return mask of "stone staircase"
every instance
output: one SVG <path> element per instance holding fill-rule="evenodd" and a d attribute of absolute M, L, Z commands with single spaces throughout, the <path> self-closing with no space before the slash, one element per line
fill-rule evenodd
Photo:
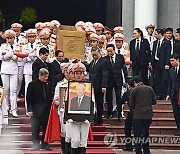
<path fill-rule="evenodd" d="M 150 136 L 152 143 L 153 144 L 150 144 L 151 149 L 161 149 L 176 150 L 180 150 L 180 136 L 174 136 L 176 133 L 177 129 L 172 109 L 171 102 L 159 101 L 158 102 L 154 107 L 153 105 L 154 116 L 152 120 L 153 120 L 150 128 Z M 118 122 L 117 117 L 115 116 L 111 119 L 104 119 L 104 123 L 110 124 L 111 125 L 107 126 L 106 127 L 107 132 L 115 132 L 118 138 L 117 147 L 122 149 L 122 147 L 126 144 L 123 142 L 124 136 L 124 122 Z M 129 110 L 127 104 L 125 104 L 124 109 L 124 110 L 125 116 Z M 115 111 L 114 115 L 117 115 Z M 106 112 L 103 113 L 106 114 Z"/>
<path fill-rule="evenodd" d="M 18 104 L 18 110 L 19 118 L 9 117 L 9 123 L 8 128 L 7 128 L 3 130 L 1 135 L 0 136 L 0 153 L 7 153 L 5 154 L 13 153 L 22 154 L 20 153 L 28 154 L 32 154 L 36 153 L 45 154 L 49 153 L 50 154 L 58 154 L 61 152 L 60 147 L 61 147 L 60 142 L 55 142 L 49 145 L 51 146 L 53 150 L 49 152 L 47 151 L 41 150 L 37 152 L 31 151 L 32 146 L 31 135 L 31 127 L 29 117 L 25 116 L 24 100 L 22 99 Z M 87 154 L 114 154 L 115 152 L 109 147 L 108 142 L 104 141 L 104 137 L 101 136 L 101 134 L 106 134 L 106 127 L 104 126 L 93 126 L 92 129 L 93 133 L 94 141 L 88 141 L 88 143 Z M 42 135 L 41 133 L 40 136 Z"/>

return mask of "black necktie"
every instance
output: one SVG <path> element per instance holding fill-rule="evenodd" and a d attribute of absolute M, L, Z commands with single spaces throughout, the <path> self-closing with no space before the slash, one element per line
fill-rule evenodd
<path fill-rule="evenodd" d="M 113 67 L 114 67 L 114 63 L 113 56 L 111 56 L 110 59 L 112 66 Z"/>
<path fill-rule="evenodd" d="M 96 64 L 96 60 L 94 60 L 93 64 L 93 68 L 94 68 Z"/>
<path fill-rule="evenodd" d="M 11 45 L 12 51 L 13 49 L 13 45 Z"/>
<path fill-rule="evenodd" d="M 31 44 L 31 48 L 33 49 L 33 44 Z"/>
<path fill-rule="evenodd" d="M 16 38 L 18 44 L 19 39 L 18 36 Z"/>
<path fill-rule="evenodd" d="M 150 43 L 151 41 L 151 35 L 150 37 Z"/>
<path fill-rule="evenodd" d="M 136 50 L 135 49 L 136 55 L 136 57 L 139 57 L 140 52 L 139 45 L 139 39 L 137 39 Z"/>
<path fill-rule="evenodd" d="M 160 54 L 159 50 L 160 48 L 160 41 L 159 39 L 157 46 L 157 52 L 156 50 L 157 54 L 157 58 L 159 58 Z"/>
<path fill-rule="evenodd" d="M 118 48 L 118 54 L 120 54 L 120 50 Z"/>

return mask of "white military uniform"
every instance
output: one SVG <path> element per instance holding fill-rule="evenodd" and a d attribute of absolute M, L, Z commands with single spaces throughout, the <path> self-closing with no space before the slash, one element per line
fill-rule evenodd
<path fill-rule="evenodd" d="M 85 60 L 89 65 L 93 59 L 91 51 L 92 47 L 85 47 Z"/>
<path fill-rule="evenodd" d="M 8 122 L 8 109 L 7 105 L 5 101 L 5 91 L 3 87 L 0 87 L 0 135 L 1 133 L 1 132 L 3 124 L 6 124 L 7 126 Z"/>
<path fill-rule="evenodd" d="M 23 75 L 24 66 L 24 62 L 22 60 L 21 62 L 17 62 L 18 66 L 18 78 L 17 93 L 17 97 L 19 93 L 22 85 Z M 17 37 L 16 35 L 14 42 L 15 46 L 16 44 L 15 49 L 15 51 L 21 53 L 22 51 L 22 45 L 26 44 L 27 40 L 22 34 L 22 33 Z"/>
<path fill-rule="evenodd" d="M 6 102 L 8 105 L 9 107 L 9 101 L 11 106 L 10 111 L 11 112 L 15 110 L 16 112 L 17 104 L 17 84 L 18 70 L 18 66 L 17 61 L 22 61 L 22 58 L 18 58 L 15 54 L 14 56 L 15 45 L 13 43 L 13 49 L 12 49 L 10 44 L 6 43 L 6 44 L 1 45 L 0 50 L 0 60 L 2 60 L 1 69 L 1 76 L 4 88 L 5 88 L 6 98 Z M 3 55 L 3 52 L 7 54 Z"/>
<path fill-rule="evenodd" d="M 157 39 L 153 36 L 147 35 L 145 37 L 148 41 L 150 45 L 150 49 L 152 50 L 153 46 L 153 42 Z"/>
<path fill-rule="evenodd" d="M 23 45 L 22 49 L 22 53 L 24 53 L 28 54 L 28 57 L 24 58 L 23 60 L 25 64 L 24 63 L 24 68 L 23 72 L 25 81 L 25 97 L 26 99 L 26 94 L 28 85 L 32 80 L 32 65 L 33 63 L 36 59 L 37 58 L 38 46 L 35 42 L 32 45 L 30 42 L 25 45 Z M 27 103 L 25 98 L 25 105 L 27 111 Z"/>
<path fill-rule="evenodd" d="M 68 133 L 66 137 L 66 126 L 69 124 L 64 124 L 64 108 L 61 108 L 61 105 L 59 105 L 58 112 L 60 120 L 61 128 L 61 137 L 64 137 L 68 138 L 66 139 L 69 144 L 70 140 L 70 136 L 68 136 Z M 56 86 L 55 91 L 54 99 L 55 99 L 59 98 L 60 92 L 60 87 L 68 88 L 68 81 L 65 77 L 62 81 L 58 82 Z"/>

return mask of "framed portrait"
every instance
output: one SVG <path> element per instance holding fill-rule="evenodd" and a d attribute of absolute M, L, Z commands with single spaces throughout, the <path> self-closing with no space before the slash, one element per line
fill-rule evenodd
<path fill-rule="evenodd" d="M 94 120 L 93 119 L 93 110 L 92 93 L 92 83 L 87 81 L 81 81 L 83 82 L 75 81 L 69 81 L 68 88 L 68 98 L 66 102 L 65 103 L 65 120 L 72 119 L 72 120 L 80 122 L 85 120 L 87 119 L 90 121 Z"/>
<path fill-rule="evenodd" d="M 67 88 L 63 87 L 60 87 L 59 90 L 59 95 L 60 101 L 59 99 L 60 103 L 59 101 L 60 107 L 60 108 L 64 108 L 65 102 L 65 100 Z"/>

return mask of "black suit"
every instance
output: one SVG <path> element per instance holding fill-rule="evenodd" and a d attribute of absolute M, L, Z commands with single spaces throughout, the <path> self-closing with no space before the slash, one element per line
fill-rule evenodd
<path fill-rule="evenodd" d="M 84 95 L 84 96 L 81 102 L 80 106 L 78 106 L 78 97 L 73 98 L 71 101 L 70 111 L 90 111 L 90 106 L 91 98 L 87 96 Z"/>
<path fill-rule="evenodd" d="M 46 62 L 42 62 L 42 60 L 38 58 L 34 61 L 34 62 L 32 66 L 32 78 L 33 80 L 38 78 L 38 74 L 40 69 L 43 68 L 45 68 L 49 70 L 49 64 Z"/>
<path fill-rule="evenodd" d="M 33 144 L 35 145 L 39 144 L 39 138 L 40 126 L 42 126 L 43 133 L 42 142 L 44 145 L 44 138 L 49 115 L 50 110 L 51 106 L 52 99 L 51 84 L 48 82 L 44 83 L 39 80 L 40 79 L 36 79 L 29 83 L 27 90 L 26 101 L 27 99 L 27 108 L 28 112 L 33 112 L 33 116 L 31 119 L 32 132 L 32 136 Z"/>
<path fill-rule="evenodd" d="M 174 53 L 176 53 L 180 55 L 180 41 L 179 40 L 175 40 L 174 49 Z"/>
<path fill-rule="evenodd" d="M 62 69 L 61 71 L 60 63 L 57 62 L 57 60 L 55 60 L 51 63 L 50 64 L 50 70 L 49 74 L 50 72 L 49 77 L 51 82 L 53 82 L 54 76 L 59 75 L 57 74 L 62 74 Z"/>
<path fill-rule="evenodd" d="M 64 78 L 65 77 L 63 73 L 61 74 L 55 75 L 52 83 L 52 92 L 55 92 L 55 88 L 57 84 L 57 82 L 62 81 Z"/>
<path fill-rule="evenodd" d="M 108 64 L 108 79 L 107 88 L 106 97 L 108 108 L 108 116 L 112 115 L 113 108 L 112 101 L 112 96 L 113 88 L 115 89 L 116 97 L 116 101 L 118 113 L 118 115 L 119 119 L 121 117 L 122 105 L 120 105 L 121 94 L 122 90 L 123 80 L 122 70 L 126 81 L 127 75 L 127 69 L 125 65 L 124 57 L 120 54 L 115 54 L 115 60 L 113 64 L 111 57 L 108 56 L 104 57 L 106 60 Z"/>
<path fill-rule="evenodd" d="M 157 50 L 158 42 L 158 40 L 154 41 L 153 44 L 152 59 L 152 63 L 154 75 L 154 88 L 156 95 L 160 96 L 161 97 L 165 97 L 167 95 L 168 81 L 168 70 L 165 70 L 165 65 L 171 66 L 170 65 L 170 59 L 171 45 L 169 40 L 163 39 L 160 46 L 159 50 Z M 156 60 L 155 57 L 158 57 L 159 59 L 160 60 Z"/>
<path fill-rule="evenodd" d="M 140 45 L 140 50 L 138 54 L 136 51 L 136 39 L 131 40 L 130 43 L 130 59 L 132 62 L 132 66 L 133 76 L 140 75 L 141 75 L 142 78 L 144 83 L 147 84 L 148 82 L 147 78 L 148 72 L 148 63 L 150 63 L 150 60 L 151 52 L 149 43 L 147 39 L 141 38 Z"/>
<path fill-rule="evenodd" d="M 94 87 L 95 101 L 97 109 L 97 111 L 95 119 L 95 123 L 98 124 L 102 124 L 103 105 L 103 97 L 102 88 L 106 88 L 107 86 L 108 74 L 108 70 L 107 61 L 103 58 L 102 57 L 96 62 L 98 63 L 94 64 L 95 63 L 94 59 L 90 64 L 89 71 L 89 80 L 92 81 L 93 89 Z"/>
<path fill-rule="evenodd" d="M 168 90 L 168 94 L 171 98 L 171 101 L 173 109 L 175 119 L 178 131 L 180 131 L 180 108 L 178 104 L 178 95 L 180 88 L 180 69 L 177 74 L 175 71 L 175 67 L 172 67 L 169 71 L 169 79 Z"/>

